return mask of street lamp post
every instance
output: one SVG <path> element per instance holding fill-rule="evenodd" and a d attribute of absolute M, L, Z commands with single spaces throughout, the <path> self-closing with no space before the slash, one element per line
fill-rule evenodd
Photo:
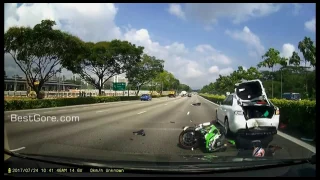
<path fill-rule="evenodd" d="M 282 74 L 282 70 L 283 68 L 282 67 L 280 68 L 281 72 L 281 98 L 283 98 L 283 86 L 282 82 L 283 82 L 282 78 L 283 78 Z"/>

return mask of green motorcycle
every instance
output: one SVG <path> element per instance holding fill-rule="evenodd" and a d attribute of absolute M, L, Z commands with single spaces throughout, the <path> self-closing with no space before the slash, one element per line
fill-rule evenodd
<path fill-rule="evenodd" d="M 226 148 L 225 141 L 225 137 L 224 133 L 217 128 L 212 122 L 206 122 L 208 123 L 204 123 L 194 126 L 196 127 L 188 127 L 190 126 L 183 127 L 183 131 L 180 133 L 179 138 L 179 146 L 184 149 L 193 150 L 197 148 L 202 144 L 205 144 L 206 150 L 208 152 L 215 152 L 223 150 Z"/>

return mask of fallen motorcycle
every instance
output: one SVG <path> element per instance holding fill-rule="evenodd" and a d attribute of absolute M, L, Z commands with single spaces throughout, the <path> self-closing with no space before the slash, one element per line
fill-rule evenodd
<path fill-rule="evenodd" d="M 197 125 L 194 126 L 196 127 L 188 127 L 190 126 L 183 127 L 183 131 L 180 133 L 179 138 L 179 146 L 184 149 L 193 150 L 197 148 L 202 144 L 205 144 L 206 150 L 208 152 L 213 152 L 222 151 L 226 149 L 225 138 L 223 131 L 221 131 L 215 126 L 213 122 L 207 122 Z"/>

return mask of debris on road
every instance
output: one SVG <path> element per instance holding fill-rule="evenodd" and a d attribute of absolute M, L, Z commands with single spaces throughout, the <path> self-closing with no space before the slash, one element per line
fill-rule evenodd
<path fill-rule="evenodd" d="M 201 103 L 192 103 L 194 104 L 190 104 L 193 106 L 201 106 Z"/>
<path fill-rule="evenodd" d="M 190 122 L 193 122 L 191 119 Z"/>
<path fill-rule="evenodd" d="M 170 123 L 176 123 L 174 121 L 170 121 Z"/>
<path fill-rule="evenodd" d="M 130 140 L 133 140 L 133 138 L 130 138 Z"/>
<path fill-rule="evenodd" d="M 229 143 L 233 145 L 235 145 L 235 141 L 233 140 L 228 140 Z"/>
<path fill-rule="evenodd" d="M 133 134 L 138 135 L 146 136 L 145 135 L 145 133 L 143 129 L 140 130 L 135 132 L 133 132 Z"/>

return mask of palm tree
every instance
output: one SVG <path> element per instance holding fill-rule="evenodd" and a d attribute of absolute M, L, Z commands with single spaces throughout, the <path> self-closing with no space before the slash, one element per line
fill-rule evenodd
<path fill-rule="evenodd" d="M 272 74 L 274 71 L 274 66 L 281 63 L 281 61 L 280 52 L 277 50 L 273 48 L 270 48 L 262 57 L 262 59 L 264 60 L 257 64 L 258 68 L 265 67 L 267 67 L 272 69 Z M 272 98 L 274 97 L 273 94 L 274 96 L 273 89 L 274 91 L 273 84 L 274 86 L 273 81 L 274 77 L 272 75 Z"/>

